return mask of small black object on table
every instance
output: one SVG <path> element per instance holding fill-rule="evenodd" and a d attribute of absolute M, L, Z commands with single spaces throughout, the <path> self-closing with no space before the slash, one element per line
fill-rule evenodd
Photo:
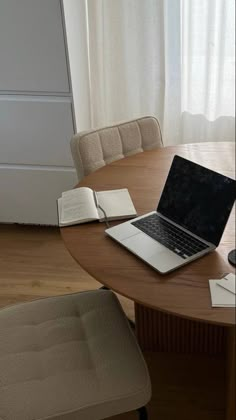
<path fill-rule="evenodd" d="M 230 251 L 228 255 L 228 261 L 234 266 L 236 266 L 236 249 L 235 249 L 231 251 Z"/>

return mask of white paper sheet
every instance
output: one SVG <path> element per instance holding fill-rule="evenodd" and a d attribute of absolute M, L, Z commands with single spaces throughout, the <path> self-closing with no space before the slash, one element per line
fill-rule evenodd
<path fill-rule="evenodd" d="M 231 292 L 220 286 L 217 282 L 220 279 L 210 279 L 209 281 L 210 291 L 211 295 L 212 307 L 236 307 L 236 298 L 235 294 Z"/>
<path fill-rule="evenodd" d="M 224 279 L 217 280 L 217 284 L 224 288 L 232 293 L 236 294 L 235 279 L 235 274 L 231 273 L 230 273 L 223 278 Z"/>

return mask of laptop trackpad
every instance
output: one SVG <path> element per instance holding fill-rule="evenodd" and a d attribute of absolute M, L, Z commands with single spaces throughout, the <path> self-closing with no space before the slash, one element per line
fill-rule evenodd
<path fill-rule="evenodd" d="M 183 264 L 181 257 L 175 254 L 151 238 L 142 233 L 140 233 L 121 242 L 129 249 L 129 250 L 138 256 L 160 272 L 165 273 Z"/>
<path fill-rule="evenodd" d="M 153 239 L 144 234 L 145 233 L 140 232 L 140 233 L 126 239 L 122 240 L 122 244 L 123 244 L 129 249 L 135 253 L 143 258 L 149 258 L 154 254 L 156 254 L 160 252 L 162 252 L 167 249 L 166 248 Z"/>

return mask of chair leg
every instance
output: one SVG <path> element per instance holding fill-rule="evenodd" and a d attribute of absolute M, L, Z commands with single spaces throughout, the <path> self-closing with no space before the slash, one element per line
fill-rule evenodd
<path fill-rule="evenodd" d="M 108 287 L 104 286 L 103 286 L 98 289 L 105 290 L 110 290 Z"/>
<path fill-rule="evenodd" d="M 137 410 L 139 414 L 139 420 L 148 420 L 148 416 L 147 412 L 146 407 L 142 407 Z"/>
<path fill-rule="evenodd" d="M 128 318 L 127 318 L 130 326 L 134 331 L 135 329 L 135 322 L 131 320 Z"/>

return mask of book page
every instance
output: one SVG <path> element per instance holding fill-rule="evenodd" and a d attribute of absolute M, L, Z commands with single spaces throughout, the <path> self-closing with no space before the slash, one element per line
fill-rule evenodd
<path fill-rule="evenodd" d="M 106 191 L 96 192 L 97 202 L 105 211 L 108 219 L 111 220 L 133 217 L 137 214 L 128 190 L 126 188 L 124 189 L 110 190 Z M 98 208 L 99 219 L 104 221 L 104 215 L 102 211 Z"/>
<path fill-rule="evenodd" d="M 62 193 L 61 207 L 61 218 L 60 222 L 63 224 L 74 222 L 80 223 L 92 220 L 95 220 L 99 218 L 97 210 L 94 201 L 93 191 L 89 188 L 81 187 L 68 191 Z"/>
<path fill-rule="evenodd" d="M 62 198 L 60 197 L 57 201 L 58 218 L 59 225 L 59 227 L 61 222 L 62 216 Z"/>

